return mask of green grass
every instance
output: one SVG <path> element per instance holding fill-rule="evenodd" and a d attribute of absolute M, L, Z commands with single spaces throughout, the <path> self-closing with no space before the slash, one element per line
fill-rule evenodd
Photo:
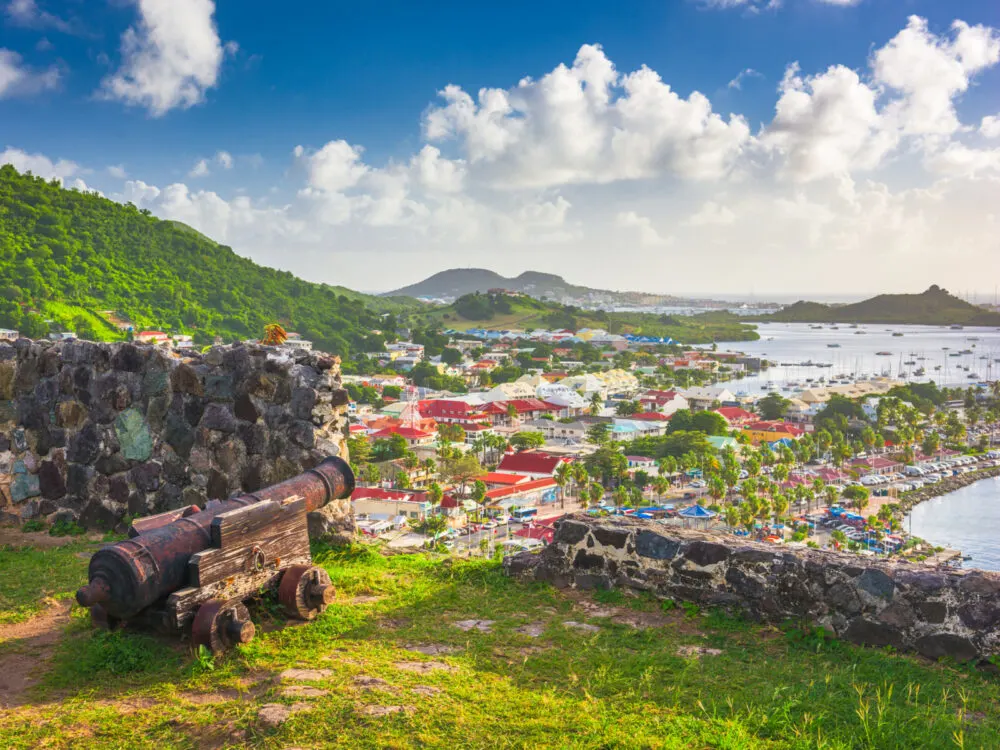
<path fill-rule="evenodd" d="M 79 317 L 83 317 L 89 322 L 96 333 L 98 341 L 119 341 L 124 338 L 124 334 L 102 317 L 89 309 L 75 305 L 50 300 L 45 302 L 42 311 L 45 317 L 54 320 L 68 330 L 75 331 L 75 320 Z"/>
<path fill-rule="evenodd" d="M 0 713 L 0 747 L 147 748 L 243 747 L 446 748 L 771 748 L 839 750 L 877 748 L 995 748 L 1000 731 L 1000 682 L 982 674 L 828 640 L 813 632 L 758 626 L 714 612 L 664 611 L 652 597 L 616 591 L 597 593 L 592 607 L 622 615 L 658 617 L 657 626 L 642 630 L 588 613 L 586 596 L 570 595 L 540 584 L 527 585 L 508 580 L 493 561 L 461 561 L 426 555 L 383 556 L 369 547 L 319 553 L 338 590 L 338 600 L 314 623 L 284 627 L 268 602 L 253 608 L 259 636 L 247 646 L 212 662 L 171 641 L 137 633 L 105 634 L 92 632 L 84 612 L 75 612 L 45 678 L 26 705 Z M 328 692 L 312 700 L 282 696 L 277 674 L 293 666 L 331 671 L 312 685 Z M 276 729 L 262 729 L 256 718 L 261 704 L 299 701 L 310 706 Z M 399 662 L 441 661 L 452 669 L 419 674 L 399 668 Z M 413 643 L 454 646 L 453 654 L 427 656 L 404 649 Z M 494 619 L 490 632 L 462 631 L 452 624 L 463 619 Z M 696 657 L 677 653 L 683 644 L 721 649 L 721 655 Z M 410 706 L 413 710 L 382 717 L 367 715 L 366 706 Z M 389 689 L 364 691 L 354 681 L 359 675 L 384 679 Z M 5 572 L 31 564 L 33 552 L 25 560 L 1 559 Z M 528 623 L 545 625 L 538 639 L 516 631 Z M 562 625 L 569 620 L 601 626 L 592 634 Z M 419 685 L 441 690 L 432 696 L 413 690 Z M 382 597 L 376 601 L 351 603 L 358 595 Z M 73 552 L 58 550 L 68 564 Z"/>
<path fill-rule="evenodd" d="M 46 608 L 46 598 L 64 598 L 85 582 L 87 561 L 77 554 L 95 550 L 95 544 L 75 543 L 60 548 L 50 549 L 0 547 L 0 624 L 22 622 Z"/>

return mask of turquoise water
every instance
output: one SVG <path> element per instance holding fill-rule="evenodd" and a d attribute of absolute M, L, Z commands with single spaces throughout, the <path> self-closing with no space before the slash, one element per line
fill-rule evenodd
<path fill-rule="evenodd" d="M 963 567 L 1000 571 L 1000 477 L 981 480 L 951 493 L 924 502 L 916 506 L 904 522 L 904 529 L 935 545 L 958 549 L 973 558 L 963 563 Z"/>

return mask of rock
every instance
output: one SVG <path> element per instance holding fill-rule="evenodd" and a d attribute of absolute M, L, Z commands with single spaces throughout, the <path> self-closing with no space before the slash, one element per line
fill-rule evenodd
<path fill-rule="evenodd" d="M 605 557 L 600 554 L 592 554 L 581 548 L 577 552 L 576 556 L 574 557 L 573 564 L 575 568 L 591 570 L 594 569 L 603 569 L 605 562 Z"/>
<path fill-rule="evenodd" d="M 701 567 L 705 567 L 723 562 L 730 556 L 730 549 L 721 544 L 701 541 L 695 541 L 690 544 L 684 552 L 684 558 Z"/>
<path fill-rule="evenodd" d="M 719 649 L 696 645 L 683 645 L 678 648 L 677 655 L 685 657 L 718 656 L 724 653 Z"/>
<path fill-rule="evenodd" d="M 148 370 L 143 377 L 142 386 L 142 394 L 147 398 L 151 398 L 163 395 L 168 391 L 170 383 L 170 377 L 168 372 L 164 370 Z"/>
<path fill-rule="evenodd" d="M 534 638 L 540 637 L 545 632 L 546 624 L 542 622 L 535 623 L 531 623 L 520 627 L 515 630 L 515 632 Z"/>
<path fill-rule="evenodd" d="M 973 643 L 966 638 L 953 634 L 944 633 L 924 636 L 916 641 L 916 648 L 922 655 L 935 660 L 946 657 L 951 658 L 959 662 L 966 662 L 977 658 L 978 652 Z"/>
<path fill-rule="evenodd" d="M 234 412 L 237 418 L 244 421 L 254 423 L 260 418 L 260 413 L 249 394 L 244 393 L 237 397 L 234 404 Z"/>
<path fill-rule="evenodd" d="M 405 646 L 406 650 L 427 655 L 435 655 L 455 653 L 461 651 L 461 647 L 444 644 L 429 644 L 421 645 L 409 645 Z"/>
<path fill-rule="evenodd" d="M 863 618 L 857 618 L 850 623 L 845 633 L 845 638 L 855 643 L 873 646 L 888 646 L 899 647 L 902 643 L 901 634 L 897 629 L 888 625 L 876 622 Z"/>
<path fill-rule="evenodd" d="M 592 532 L 593 538 L 600 544 L 618 549 L 623 549 L 629 538 L 629 532 L 611 528 L 603 527 L 595 527 Z"/>
<path fill-rule="evenodd" d="M 308 531 L 310 539 L 314 541 L 325 541 L 329 544 L 339 546 L 349 544 L 354 540 L 356 528 L 353 514 L 348 504 L 332 501 L 325 506 L 316 511 L 309 512 L 307 516 Z"/>
<path fill-rule="evenodd" d="M 390 687 L 389 683 L 384 679 L 363 675 L 359 675 L 354 677 L 354 684 L 364 689 L 375 690 L 388 690 Z"/>
<path fill-rule="evenodd" d="M 850 617 L 861 612 L 862 607 L 861 602 L 854 588 L 850 585 L 846 583 L 837 583 L 830 587 L 826 595 L 827 600 L 831 605 Z"/>
<path fill-rule="evenodd" d="M 491 632 L 491 626 L 496 622 L 491 620 L 471 619 L 454 622 L 454 626 L 464 631 L 477 630 L 481 632 Z"/>
<path fill-rule="evenodd" d="M 572 545 L 581 542 L 586 536 L 589 528 L 583 524 L 571 521 L 564 521 L 557 522 L 554 542 Z"/>
<path fill-rule="evenodd" d="M 87 528 L 95 528 L 108 531 L 113 530 L 120 522 L 126 511 L 126 506 L 107 498 L 93 498 L 86 505 L 80 515 L 80 524 Z"/>
<path fill-rule="evenodd" d="M 43 461 L 38 471 L 39 486 L 39 490 L 42 497 L 53 500 L 57 500 L 66 495 L 66 484 L 62 472 L 55 462 L 51 461 Z"/>
<path fill-rule="evenodd" d="M 214 401 L 232 401 L 234 397 L 233 388 L 233 378 L 229 375 L 209 375 L 205 377 L 204 390 L 204 394 L 207 399 Z"/>
<path fill-rule="evenodd" d="M 22 505 L 20 513 L 21 519 L 25 521 L 37 518 L 41 513 L 41 507 L 39 501 L 35 500 L 30 500 Z"/>
<path fill-rule="evenodd" d="M 170 378 L 172 389 L 176 392 L 200 396 L 204 396 L 204 388 L 196 371 L 189 365 L 185 363 L 181 363 L 172 372 Z"/>
<path fill-rule="evenodd" d="M 20 503 L 30 498 L 35 497 L 41 494 L 40 481 L 37 475 L 25 473 L 19 473 L 14 475 L 10 485 L 10 492 L 11 498 L 14 503 Z"/>
<path fill-rule="evenodd" d="M 133 468 L 129 473 L 130 480 L 141 492 L 153 492 L 159 489 L 162 471 L 162 465 L 157 461 L 150 461 Z"/>
<path fill-rule="evenodd" d="M 411 691 L 420 695 L 429 696 L 440 694 L 443 690 L 437 687 L 422 685 L 416 685 L 411 688 Z"/>
<path fill-rule="evenodd" d="M 130 408 L 120 414 L 115 420 L 115 434 L 120 444 L 123 457 L 129 460 L 142 462 L 148 461 L 152 453 L 153 444 L 148 425 L 142 413 L 136 408 Z"/>
<path fill-rule="evenodd" d="M 895 587 L 894 580 L 881 570 L 873 568 L 868 568 L 859 577 L 856 582 L 859 589 L 875 597 L 883 599 L 892 599 Z"/>
<path fill-rule="evenodd" d="M 636 553 L 640 556 L 658 560 L 673 559 L 678 553 L 680 546 L 679 542 L 664 537 L 651 531 L 643 530 L 636 535 Z"/>
<path fill-rule="evenodd" d="M 67 458 L 70 462 L 84 464 L 93 464 L 100 454 L 102 444 L 100 434 L 95 424 L 87 424 L 77 434 L 70 439 L 67 454 Z"/>
<path fill-rule="evenodd" d="M 273 703 L 263 705 L 258 712 L 258 722 L 265 728 L 271 729 L 276 728 L 288 720 L 293 713 L 308 710 L 308 704 L 300 703 L 289 705 Z"/>
<path fill-rule="evenodd" d="M 904 629 L 908 628 L 914 625 L 916 621 L 916 616 L 912 607 L 903 600 L 896 600 L 891 604 L 879 613 L 878 620 L 883 623 L 899 628 Z"/>
<path fill-rule="evenodd" d="M 221 404 L 211 403 L 206 406 L 200 422 L 200 426 L 206 429 L 229 433 L 234 433 L 237 429 L 238 425 L 235 417 L 229 409 Z"/>
<path fill-rule="evenodd" d="M 278 678 L 284 681 L 316 681 L 326 679 L 332 675 L 332 671 L 328 669 L 293 668 L 282 671 Z"/>

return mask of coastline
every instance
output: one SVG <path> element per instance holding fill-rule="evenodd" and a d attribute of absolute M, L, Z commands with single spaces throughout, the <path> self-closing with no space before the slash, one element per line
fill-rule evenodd
<path fill-rule="evenodd" d="M 984 479 L 1000 476 L 1000 467 L 989 468 L 963 474 L 945 479 L 940 482 L 911 491 L 896 499 L 895 503 L 898 507 L 896 512 L 897 518 L 901 522 L 910 511 L 917 505 L 927 500 L 946 495 Z"/>

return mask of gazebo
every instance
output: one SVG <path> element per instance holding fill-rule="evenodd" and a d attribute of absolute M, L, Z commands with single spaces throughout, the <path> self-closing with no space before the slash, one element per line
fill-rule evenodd
<path fill-rule="evenodd" d="M 705 508 L 699 504 L 685 508 L 678 513 L 678 517 L 682 518 L 688 521 L 692 520 L 706 523 L 717 515 L 715 512 Z"/>

